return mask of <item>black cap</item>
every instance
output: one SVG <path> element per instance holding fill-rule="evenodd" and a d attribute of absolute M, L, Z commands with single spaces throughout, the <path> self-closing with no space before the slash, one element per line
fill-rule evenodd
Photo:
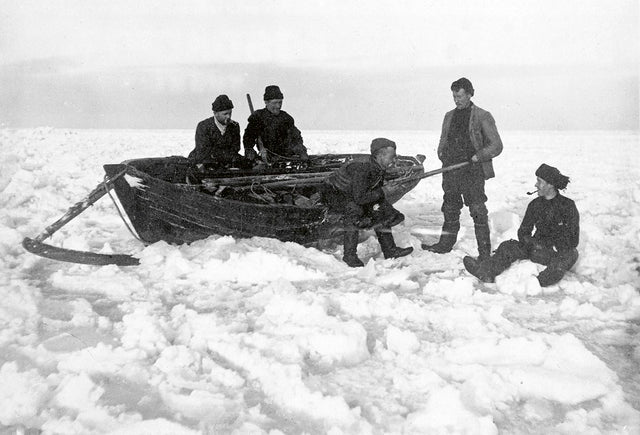
<path fill-rule="evenodd" d="M 396 144 L 394 141 L 384 138 L 377 138 L 372 140 L 372 142 L 370 146 L 371 154 L 374 154 L 381 149 L 388 147 L 392 147 L 392 148 L 396 149 Z"/>
<path fill-rule="evenodd" d="M 264 99 L 263 97 L 264 101 L 266 101 L 276 99 L 283 99 L 283 95 L 278 86 L 274 85 L 270 85 L 265 88 Z"/>
<path fill-rule="evenodd" d="M 217 112 L 231 109 L 234 107 L 232 102 L 228 97 L 227 95 L 222 94 L 217 97 L 212 104 L 212 111 Z"/>
<path fill-rule="evenodd" d="M 559 190 L 565 189 L 570 181 L 568 177 L 560 173 L 560 171 L 556 168 L 543 163 L 536 171 L 534 174 L 555 187 Z"/>

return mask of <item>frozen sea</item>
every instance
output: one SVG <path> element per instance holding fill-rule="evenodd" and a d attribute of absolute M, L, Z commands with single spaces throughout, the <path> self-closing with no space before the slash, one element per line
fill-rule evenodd
<path fill-rule="evenodd" d="M 543 267 L 526 261 L 516 263 L 493 284 L 481 284 L 463 269 L 462 257 L 477 254 L 472 221 L 465 208 L 459 242 L 450 254 L 440 255 L 420 250 L 420 244 L 437 240 L 441 219 L 441 176 L 427 178 L 395 205 L 407 216 L 403 225 L 393 228 L 397 244 L 416 248 L 407 258 L 384 260 L 373 232 L 363 232 L 358 252 L 366 267 L 352 270 L 343 263 L 340 243 L 329 244 L 321 250 L 265 238 L 239 239 L 214 236 L 184 247 L 158 243 L 145 247 L 130 235 L 107 196 L 57 232 L 50 242 L 55 245 L 99 252 L 131 253 L 141 258 L 140 267 L 90 266 L 56 262 L 29 254 L 20 245 L 22 237 L 37 235 L 95 187 L 103 176 L 102 165 L 131 158 L 188 154 L 193 147 L 193 130 L 73 130 L 43 128 L 0 131 L 0 434 L 471 434 L 639 434 L 640 428 L 640 144 L 638 132 L 501 132 L 506 149 L 494 162 L 496 177 L 486 183 L 493 247 L 515 235 L 535 181 L 534 170 L 542 163 L 553 165 L 572 178 L 565 195 L 575 200 L 581 215 L 580 261 L 561 283 L 542 290 L 534 277 Z M 397 142 L 400 155 L 426 154 L 425 169 L 437 169 L 437 131 L 311 131 L 302 133 L 311 153 L 367 152 L 371 139 L 384 136 Z"/>

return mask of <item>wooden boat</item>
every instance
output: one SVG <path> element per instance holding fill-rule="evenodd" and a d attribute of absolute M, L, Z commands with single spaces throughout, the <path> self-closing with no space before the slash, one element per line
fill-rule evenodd
<path fill-rule="evenodd" d="M 340 217 L 329 213 L 328 208 L 320 202 L 318 189 L 323 180 L 333 171 L 347 162 L 371 158 L 368 154 L 328 154 L 311 156 L 308 163 L 288 161 L 262 168 L 238 169 L 205 168 L 197 171 L 184 157 L 145 158 L 104 165 L 106 176 L 104 181 L 82 201 L 72 206 L 65 215 L 33 239 L 25 237 L 23 245 L 28 251 L 41 256 L 62 261 L 101 265 L 105 264 L 132 265 L 138 264 L 137 258 L 124 254 L 101 254 L 54 247 L 42 242 L 113 188 L 136 233 L 143 242 L 152 243 L 162 240 L 175 244 L 187 243 L 213 235 L 230 235 L 236 237 L 270 237 L 285 241 L 291 241 L 306 245 L 339 235 L 343 230 Z M 386 174 L 387 198 L 393 204 L 417 185 L 420 179 L 460 167 L 465 163 L 424 173 L 423 163 L 424 156 L 413 157 L 399 156 L 396 164 Z"/>
<path fill-rule="evenodd" d="M 191 167 L 181 158 L 151 158 L 127 161 L 117 165 L 104 165 L 107 176 L 112 177 L 124 170 L 126 175 L 114 181 L 114 190 L 139 237 L 148 244 L 162 240 L 175 244 L 188 243 L 214 234 L 241 237 L 260 236 L 306 244 L 333 237 L 340 233 L 339 218 L 329 214 L 326 206 L 319 201 L 318 187 L 327 175 L 346 162 L 362 159 L 368 159 L 370 155 L 311 155 L 310 164 L 303 168 L 269 168 L 256 175 L 251 171 L 219 171 L 202 175 L 193 183 L 184 182 L 190 177 L 195 178 L 189 171 Z M 389 201 L 395 202 L 417 185 L 418 180 L 403 181 L 423 173 L 422 163 L 414 157 L 400 156 L 396 165 L 387 174 L 387 183 L 390 187 Z"/>

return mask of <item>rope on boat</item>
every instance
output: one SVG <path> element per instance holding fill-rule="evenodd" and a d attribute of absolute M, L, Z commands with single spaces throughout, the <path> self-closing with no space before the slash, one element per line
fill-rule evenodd
<path fill-rule="evenodd" d="M 265 149 L 269 155 L 270 154 L 273 156 L 275 156 L 284 160 L 290 160 L 296 162 L 301 162 L 305 161 L 303 159 L 299 157 L 289 156 L 283 156 L 270 150 L 266 148 Z"/>
<path fill-rule="evenodd" d="M 261 201 L 263 201 L 268 204 L 270 202 L 268 201 L 262 197 L 262 195 L 258 193 L 254 190 L 254 186 L 259 185 L 254 182 L 250 186 L 250 191 L 254 198 L 258 199 Z"/>
<path fill-rule="evenodd" d="M 144 244 L 146 244 L 133 230 L 128 223 L 120 209 L 120 208 L 115 199 L 106 185 L 107 179 L 108 177 L 105 175 L 103 182 L 105 186 L 107 193 L 111 199 L 119 215 L 126 227 L 133 237 Z"/>

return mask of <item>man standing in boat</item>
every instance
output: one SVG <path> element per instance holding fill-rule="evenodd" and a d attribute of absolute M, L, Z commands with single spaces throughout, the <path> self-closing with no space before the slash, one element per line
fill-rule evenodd
<path fill-rule="evenodd" d="M 386 169 L 393 165 L 396 159 L 396 143 L 386 138 L 375 138 L 371 144 L 371 158 L 367 161 L 354 161 L 343 166 L 328 177 L 322 187 L 322 194 L 323 202 L 329 206 L 330 210 L 342 214 L 345 227 L 343 261 L 351 267 L 364 267 L 363 262 L 357 257 L 357 250 L 359 229 L 374 228 L 383 253 L 385 258 L 398 258 L 408 255 L 413 251 L 413 247 L 397 248 L 390 228 L 404 221 L 404 215 L 398 211 L 386 200 L 383 182 Z"/>
<path fill-rule="evenodd" d="M 257 110 L 250 115 L 243 137 L 243 143 L 245 151 L 245 157 L 254 161 L 258 156 L 254 148 L 261 141 L 268 158 L 298 158 L 302 160 L 308 160 L 307 150 L 303 143 L 303 139 L 300 131 L 295 125 L 293 117 L 281 109 L 284 97 L 279 87 L 275 85 L 270 85 L 265 88 L 264 96 L 265 108 Z"/>
<path fill-rule="evenodd" d="M 422 248 L 440 254 L 450 252 L 456 242 L 460 224 L 459 220 L 463 204 L 469 207 L 469 211 L 474 223 L 479 259 L 488 258 L 491 252 L 491 245 L 488 221 L 488 211 L 485 204 L 487 200 L 484 187 L 486 180 L 495 176 L 491 159 L 499 155 L 504 147 L 491 114 L 475 105 L 471 100 L 474 90 L 472 83 L 466 77 L 452 82 L 451 89 L 456 107 L 445 115 L 437 153 L 444 167 L 464 162 L 470 162 L 470 164 L 458 170 L 443 173 L 442 186 L 444 192 L 442 210 L 444 217 L 440 239 L 434 245 L 422 244 Z"/>
<path fill-rule="evenodd" d="M 529 203 L 518 232 L 518 240 L 509 240 L 501 243 L 493 256 L 481 262 L 467 255 L 463 261 L 465 268 L 483 282 L 494 282 L 495 278 L 517 260 L 529 259 L 534 262 L 548 266 L 536 277 L 542 287 L 557 283 L 576 262 L 578 258 L 579 228 L 579 214 L 574 201 L 560 194 L 559 190 L 564 190 L 570 180 L 556 168 L 543 163 L 536 171 L 537 180 L 536 185 L 538 197 Z"/>
<path fill-rule="evenodd" d="M 217 166 L 247 166 L 247 160 L 240 154 L 240 129 L 239 124 L 231 119 L 233 104 L 227 95 L 218 95 L 212 104 L 213 117 L 203 120 L 197 125 L 195 137 L 195 149 L 189 154 L 188 159 L 195 165 L 205 164 Z"/>

